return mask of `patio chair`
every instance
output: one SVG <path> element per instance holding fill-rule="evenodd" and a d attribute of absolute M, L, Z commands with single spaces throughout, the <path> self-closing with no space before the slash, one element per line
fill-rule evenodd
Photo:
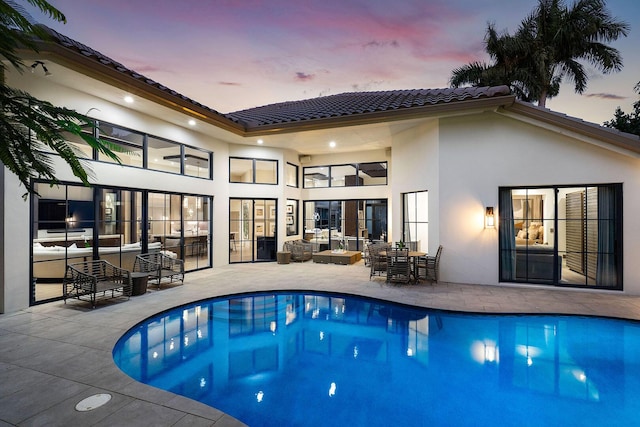
<path fill-rule="evenodd" d="M 409 255 L 409 249 L 390 249 L 392 248 L 386 250 L 387 268 L 387 275 L 386 282 L 407 283 L 411 282 L 412 264 Z"/>
<path fill-rule="evenodd" d="M 380 252 L 383 252 L 389 249 L 389 244 L 385 243 L 374 243 L 369 245 L 368 249 L 369 253 L 370 279 L 375 275 L 379 276 L 387 272 L 387 260 L 385 256 L 380 256 Z"/>
<path fill-rule="evenodd" d="M 312 243 L 305 240 L 300 239 L 300 240 L 285 242 L 283 246 L 283 251 L 290 252 L 291 254 L 291 261 L 298 262 L 304 262 L 312 259 Z"/>
<path fill-rule="evenodd" d="M 184 261 L 159 252 L 154 252 L 136 255 L 133 271 L 136 272 L 147 273 L 149 280 L 157 280 L 157 285 L 160 289 L 161 279 L 168 278 L 172 283 L 175 279 L 181 281 L 184 285 Z"/>
<path fill-rule="evenodd" d="M 418 276 L 418 280 L 425 280 L 437 283 L 439 276 L 439 264 L 440 258 L 442 251 L 442 244 L 438 248 L 438 249 L 435 257 L 426 256 L 418 259 L 417 268 Z"/>

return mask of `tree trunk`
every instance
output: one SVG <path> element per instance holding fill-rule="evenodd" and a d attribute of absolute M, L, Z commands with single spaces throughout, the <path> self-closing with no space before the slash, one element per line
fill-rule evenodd
<path fill-rule="evenodd" d="M 546 106 L 547 90 L 545 89 L 543 89 L 540 94 L 538 102 L 538 106 L 541 107 L 545 108 Z"/>

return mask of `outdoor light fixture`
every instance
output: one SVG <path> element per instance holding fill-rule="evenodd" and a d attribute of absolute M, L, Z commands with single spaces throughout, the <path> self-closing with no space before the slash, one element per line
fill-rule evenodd
<path fill-rule="evenodd" d="M 485 228 L 495 228 L 495 226 L 494 207 L 490 206 L 486 207 L 485 216 Z"/>
<path fill-rule="evenodd" d="M 34 73 L 39 64 L 43 68 L 45 75 L 45 76 L 49 76 L 53 74 L 48 70 L 43 61 L 35 61 L 31 66 L 31 72 Z"/>

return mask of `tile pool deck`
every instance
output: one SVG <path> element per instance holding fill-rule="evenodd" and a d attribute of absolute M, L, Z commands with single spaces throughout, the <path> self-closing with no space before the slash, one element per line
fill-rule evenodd
<path fill-rule="evenodd" d="M 441 283 L 406 286 L 387 285 L 382 277 L 369 280 L 369 270 L 361 261 L 353 265 L 315 264 L 311 262 L 283 265 L 272 263 L 234 265 L 186 274 L 185 286 L 163 286 L 158 292 L 153 285 L 145 295 L 131 297 L 129 301 L 121 299 L 101 302 L 96 309 L 91 310 L 88 303 L 75 301 L 49 303 L 15 313 L 0 315 L 0 427 L 7 425 L 34 426 L 240 426 L 244 424 L 211 407 L 134 381 L 119 370 L 113 362 L 111 352 L 118 338 L 138 322 L 155 313 L 174 306 L 205 298 L 236 293 L 269 290 L 321 290 L 342 292 L 432 308 L 480 312 L 540 313 L 599 315 L 640 320 L 640 297 L 611 293 L 517 287 L 503 287 Z M 89 412 L 77 412 L 74 407 L 80 400 L 98 393 L 110 393 L 113 398 L 105 405 Z"/>

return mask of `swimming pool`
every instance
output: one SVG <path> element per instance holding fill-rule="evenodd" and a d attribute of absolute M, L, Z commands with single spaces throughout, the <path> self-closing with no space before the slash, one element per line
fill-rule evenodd
<path fill-rule="evenodd" d="M 503 426 L 567 426 L 640 425 L 640 322 L 580 316 L 518 315 L 480 315 L 415 308 L 378 300 L 339 294 L 300 292 L 251 293 L 207 300 L 161 313 L 137 325 L 119 340 L 113 352 L 115 363 L 135 380 L 209 404 L 252 426 L 385 426 L 392 425 Z"/>

